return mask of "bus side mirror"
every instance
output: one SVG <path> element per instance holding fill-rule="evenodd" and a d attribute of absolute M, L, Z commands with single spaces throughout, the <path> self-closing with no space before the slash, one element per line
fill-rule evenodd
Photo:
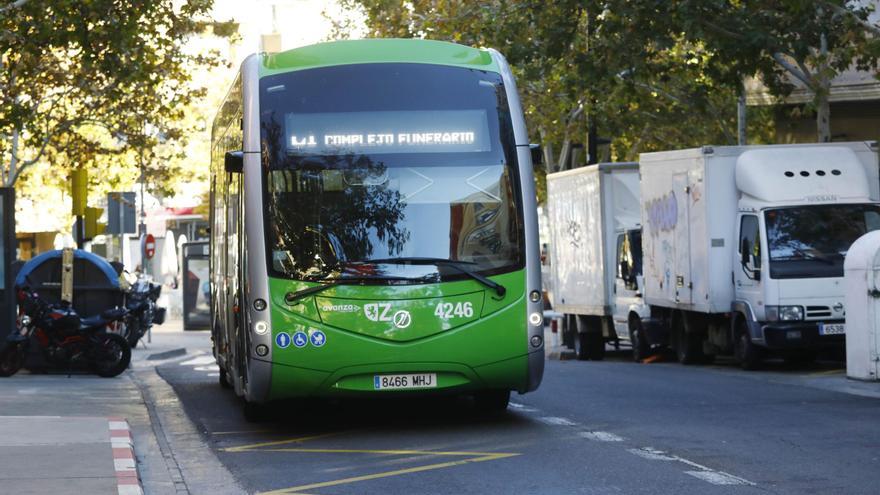
<path fill-rule="evenodd" d="M 543 165 L 543 152 L 542 148 L 540 144 L 530 144 L 529 146 L 531 155 L 531 159 L 533 166 L 538 165 Z"/>
<path fill-rule="evenodd" d="M 240 150 L 236 151 L 230 151 L 226 152 L 225 157 L 225 171 L 228 173 L 243 173 L 243 152 Z"/>

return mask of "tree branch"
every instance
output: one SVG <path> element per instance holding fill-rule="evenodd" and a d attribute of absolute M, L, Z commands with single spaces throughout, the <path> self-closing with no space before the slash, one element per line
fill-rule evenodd
<path fill-rule="evenodd" d="M 10 10 L 17 9 L 25 5 L 29 0 L 16 0 L 16 1 L 4 7 L 0 8 L 0 13 L 5 13 L 5 12 Z"/>
<path fill-rule="evenodd" d="M 775 61 L 792 75 L 803 83 L 808 87 L 812 89 L 814 84 L 812 76 L 804 64 L 798 61 L 796 66 L 789 61 L 784 54 L 777 52 L 772 55 L 772 57 Z"/>
<path fill-rule="evenodd" d="M 880 27 L 872 24 L 862 19 L 850 10 L 828 1 L 822 1 L 821 3 L 835 13 L 844 15 L 854 20 L 866 30 L 870 32 L 876 36 L 880 36 Z"/>

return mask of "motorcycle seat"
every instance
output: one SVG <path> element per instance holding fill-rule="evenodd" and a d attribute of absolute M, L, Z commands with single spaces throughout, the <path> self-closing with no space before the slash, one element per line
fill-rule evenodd
<path fill-rule="evenodd" d="M 90 327 L 101 326 L 109 322 L 121 319 L 125 314 L 126 310 L 123 308 L 112 308 L 102 312 L 101 314 L 84 318 L 81 321 L 81 327 L 86 328 Z"/>

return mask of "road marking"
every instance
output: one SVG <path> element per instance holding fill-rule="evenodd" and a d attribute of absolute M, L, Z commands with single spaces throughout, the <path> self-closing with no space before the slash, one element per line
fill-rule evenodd
<path fill-rule="evenodd" d="M 755 484 L 739 477 L 734 476 L 727 473 L 716 471 L 685 471 L 685 473 L 708 482 L 715 485 L 753 485 Z"/>
<path fill-rule="evenodd" d="M 621 442 L 625 440 L 621 437 L 612 433 L 600 431 L 587 431 L 585 432 L 580 432 L 579 435 L 584 438 L 595 441 L 608 442 Z"/>
<path fill-rule="evenodd" d="M 562 417 L 556 417 L 549 416 L 537 418 L 538 420 L 544 423 L 549 425 L 560 426 L 574 426 L 577 424 L 566 418 Z"/>
<path fill-rule="evenodd" d="M 251 434 L 270 433 L 274 430 L 264 429 L 262 430 L 239 430 L 227 431 L 211 432 L 210 435 L 230 435 L 247 434 Z"/>
<path fill-rule="evenodd" d="M 263 492 L 259 495 L 273 495 L 292 494 L 299 493 L 304 490 L 333 486 L 402 475 L 446 468 L 477 462 L 491 461 L 521 455 L 516 453 L 497 453 L 469 459 L 465 459 L 421 466 L 372 474 L 316 483 L 288 488 L 267 492 Z"/>
<path fill-rule="evenodd" d="M 214 357 L 207 355 L 202 356 L 198 356 L 189 360 L 178 363 L 182 366 L 201 366 L 217 362 Z"/>
<path fill-rule="evenodd" d="M 265 447 L 270 447 L 293 443 L 298 443 L 320 438 L 339 435 L 347 432 L 342 431 L 306 436 L 283 440 L 257 443 L 240 446 L 225 448 L 219 450 L 226 452 L 243 452 L 257 449 Z"/>
<path fill-rule="evenodd" d="M 391 449 L 337 449 L 315 448 L 271 448 L 269 449 L 260 449 L 260 452 L 286 452 L 309 453 L 357 453 L 387 455 L 420 455 L 443 456 L 490 456 L 497 455 L 497 453 L 489 452 L 451 451 L 433 451 L 423 450 Z M 511 454 L 515 456 L 520 454 Z"/>
<path fill-rule="evenodd" d="M 521 404 L 513 402 L 509 402 L 509 406 L 517 410 L 524 412 L 535 412 L 538 410 L 537 409 Z"/>
<path fill-rule="evenodd" d="M 745 479 L 723 471 L 716 470 L 673 454 L 668 453 L 651 447 L 645 447 L 637 449 L 628 449 L 629 452 L 646 459 L 650 460 L 673 461 L 682 463 L 692 467 L 697 468 L 697 471 L 685 471 L 685 473 L 707 482 L 718 485 L 744 485 L 755 486 L 755 483 Z"/>

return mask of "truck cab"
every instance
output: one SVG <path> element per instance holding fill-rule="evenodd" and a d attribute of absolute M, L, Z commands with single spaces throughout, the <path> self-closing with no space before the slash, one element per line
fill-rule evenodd
<path fill-rule="evenodd" d="M 642 272 L 642 232 L 640 228 L 616 232 L 616 272 L 613 291 L 612 318 L 615 333 L 618 338 L 629 341 L 632 346 L 634 360 L 639 361 L 649 356 L 652 348 L 665 342 L 666 337 L 661 334 L 662 328 L 651 320 L 649 306 L 645 303 L 643 295 L 644 287 L 644 280 Z"/>
<path fill-rule="evenodd" d="M 854 241 L 867 232 L 880 229 L 880 209 L 876 168 L 866 167 L 850 149 L 815 148 L 805 151 L 800 158 L 792 161 L 789 149 L 784 161 L 775 156 L 779 150 L 761 149 L 746 151 L 739 158 L 735 175 L 739 193 L 733 277 L 735 294 L 734 310 L 737 317 L 732 328 L 734 352 L 745 368 L 756 367 L 766 350 L 780 351 L 787 359 L 802 361 L 813 359 L 818 349 L 843 343 L 845 332 L 843 266 L 845 255 Z"/>

